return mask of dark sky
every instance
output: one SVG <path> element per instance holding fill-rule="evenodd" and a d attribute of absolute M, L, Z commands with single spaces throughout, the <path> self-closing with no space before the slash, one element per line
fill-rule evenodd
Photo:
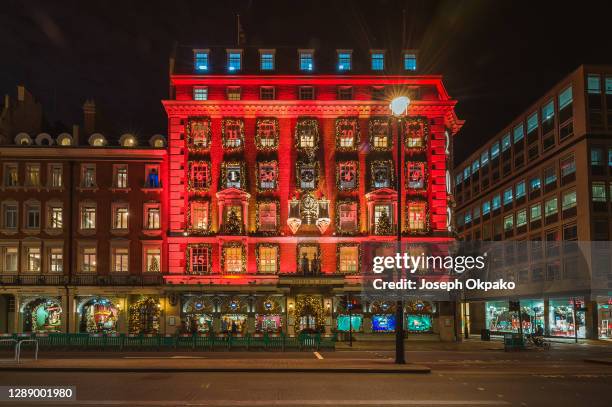
<path fill-rule="evenodd" d="M 602 2 L 518 1 L 415 1 L 381 0 L 357 1 L 220 1 L 200 0 L 191 2 L 176 0 L 138 2 L 126 0 L 50 1 L 4 0 L 0 14 L 0 92 L 14 94 L 17 83 L 24 83 L 44 105 L 50 120 L 71 123 L 80 120 L 80 107 L 86 98 L 94 98 L 118 132 L 130 131 L 145 135 L 168 132 L 160 100 L 166 97 L 168 57 L 175 41 L 185 46 L 231 45 L 235 40 L 235 14 L 241 14 L 248 45 L 277 46 L 302 46 L 322 43 L 355 48 L 376 45 L 396 49 L 401 43 L 401 10 L 406 9 L 408 44 L 420 50 L 420 65 L 425 73 L 443 74 L 450 94 L 459 101 L 456 111 L 467 123 L 455 141 L 458 161 L 492 136 L 555 83 L 582 63 L 599 64 L 612 63 L 611 7 Z"/>

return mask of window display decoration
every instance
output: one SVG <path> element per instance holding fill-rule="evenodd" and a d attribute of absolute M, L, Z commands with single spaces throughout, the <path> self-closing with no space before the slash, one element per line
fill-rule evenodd
<path fill-rule="evenodd" d="M 277 118 L 258 118 L 256 121 L 256 131 L 255 140 L 256 148 L 261 151 L 274 151 L 278 149 L 279 137 L 279 124 Z"/>
<path fill-rule="evenodd" d="M 431 314 L 422 313 L 420 314 L 410 314 L 406 316 L 406 328 L 409 332 L 422 333 L 429 333 L 433 331 L 433 323 Z"/>
<path fill-rule="evenodd" d="M 273 274 L 267 271 L 261 271 L 260 268 L 260 248 L 276 248 L 276 262 L 277 268 L 276 272 L 278 273 L 279 272 L 280 262 L 280 247 L 278 244 L 274 243 L 257 243 L 255 253 L 256 251 L 256 257 L 257 269 L 258 273 L 267 274 Z"/>
<path fill-rule="evenodd" d="M 24 312 L 24 316 L 28 316 L 30 318 L 24 322 L 24 332 L 57 332 L 61 331 L 62 319 L 63 312 L 59 301 L 53 298 L 37 298 L 26 305 Z"/>
<path fill-rule="evenodd" d="M 317 120 L 313 118 L 299 118 L 296 125 L 295 134 L 295 145 L 297 150 L 302 152 L 313 153 L 318 150 L 319 144 L 319 124 Z"/>
<path fill-rule="evenodd" d="M 289 214 L 287 223 L 294 235 L 302 225 L 316 225 L 322 235 L 331 223 L 329 211 L 329 201 L 323 195 L 320 199 L 316 199 L 310 192 L 304 194 L 299 201 L 295 196 L 289 202 Z"/>
<path fill-rule="evenodd" d="M 371 151 L 390 151 L 393 147 L 393 139 L 391 136 L 391 119 L 388 117 L 378 117 L 374 118 L 371 118 L 369 122 L 369 140 Z"/>
<path fill-rule="evenodd" d="M 355 200 L 337 200 L 336 203 L 335 221 L 336 229 L 336 235 L 345 236 L 350 236 L 355 235 L 359 233 L 360 222 L 359 209 L 359 202 Z M 348 223 L 348 220 L 345 220 L 342 213 L 342 208 L 345 206 L 351 206 L 355 208 L 355 220 L 354 227 L 350 230 L 343 228 L 343 224 Z"/>
<path fill-rule="evenodd" d="M 211 120 L 207 117 L 192 117 L 187 120 L 187 122 L 185 131 L 187 136 L 187 143 L 188 151 L 193 152 L 202 152 L 207 150 L 210 148 L 211 136 Z"/>
<path fill-rule="evenodd" d="M 323 331 L 325 324 L 325 312 L 321 298 L 309 295 L 303 295 L 297 297 L 292 315 L 297 326 L 301 317 L 308 316 L 314 317 L 314 321 L 315 329 L 319 331 Z"/>
<path fill-rule="evenodd" d="M 339 191 L 345 191 L 343 192 L 353 191 L 357 190 L 359 185 L 359 163 L 356 161 L 344 161 L 336 163 L 336 186 Z"/>
<path fill-rule="evenodd" d="M 265 314 L 277 314 L 283 312 L 282 307 L 279 301 L 279 297 L 269 296 L 260 302 L 260 307 L 258 307 L 258 312 Z"/>
<path fill-rule="evenodd" d="M 226 258 L 226 249 L 231 248 L 240 248 L 241 252 L 241 269 L 240 274 L 246 273 L 246 251 L 244 245 L 239 241 L 230 241 L 232 242 L 227 242 L 222 245 L 221 256 L 221 269 L 224 274 L 225 272 L 225 267 L 227 259 Z"/>
<path fill-rule="evenodd" d="M 404 227 L 403 234 L 410 235 L 424 235 L 428 233 L 430 229 L 430 214 L 428 209 L 427 200 L 408 200 L 406 204 L 405 210 L 404 221 Z M 411 206 L 422 207 L 421 216 L 424 218 L 414 219 L 411 218 L 412 215 L 410 209 Z M 415 221 L 417 224 L 421 224 L 424 226 L 421 228 L 417 228 L 411 227 L 411 222 L 413 226 Z"/>
<path fill-rule="evenodd" d="M 390 216 L 387 211 L 383 211 L 380 216 L 375 226 L 375 234 L 384 236 L 393 234 L 393 227 Z"/>
<path fill-rule="evenodd" d="M 239 151 L 243 149 L 244 145 L 245 136 L 244 127 L 244 121 L 239 118 L 226 118 L 222 120 L 222 142 L 223 148 L 227 151 Z"/>
<path fill-rule="evenodd" d="M 231 187 L 246 190 L 246 176 L 245 163 L 241 161 L 225 161 L 221 163 L 221 181 L 220 183 L 223 189 L 226 189 Z"/>
<path fill-rule="evenodd" d="M 185 269 L 186 274 L 192 274 L 196 275 L 212 273 L 212 263 L 211 259 L 212 251 L 212 245 L 205 243 L 192 243 L 187 245 L 185 255 Z"/>
<path fill-rule="evenodd" d="M 211 209 L 209 200 L 190 200 L 188 209 L 186 215 L 187 230 L 189 234 L 196 235 L 207 235 L 211 234 L 211 228 L 210 230 L 211 220 Z M 204 221 L 207 227 L 203 228 L 196 224 L 194 224 L 194 219 L 192 219 L 192 207 L 195 205 L 203 205 L 207 208 L 206 211 L 206 218 Z"/>
<path fill-rule="evenodd" d="M 319 244 L 313 243 L 298 243 L 296 247 L 296 255 L 298 272 L 304 275 L 319 275 L 321 268 L 321 252 Z M 314 253 L 311 257 L 307 252 Z"/>
<path fill-rule="evenodd" d="M 361 268 L 362 260 L 362 250 L 360 250 L 359 244 L 353 243 L 336 243 L 336 268 L 338 273 L 341 273 L 340 269 L 341 257 L 341 248 L 346 247 L 357 248 L 357 266 L 355 272 L 349 273 L 342 272 L 343 275 L 350 274 L 358 274 Z"/>
<path fill-rule="evenodd" d="M 407 161 L 405 164 L 405 174 L 406 183 L 405 187 L 412 191 L 425 191 L 427 188 L 427 179 L 428 175 L 426 167 L 426 163 L 421 161 Z"/>
<path fill-rule="evenodd" d="M 264 199 L 262 200 L 258 200 L 256 207 L 256 225 L 258 233 L 264 236 L 277 236 L 280 232 L 280 202 L 277 200 L 268 200 Z M 275 230 L 262 230 L 262 224 L 260 220 L 260 204 L 275 204 L 276 210 L 275 219 Z"/>
<path fill-rule="evenodd" d="M 119 309 L 110 299 L 104 298 L 95 298 L 88 301 L 83 305 L 81 313 L 80 332 L 95 333 L 115 333 L 117 328 Z"/>
<path fill-rule="evenodd" d="M 243 234 L 243 222 L 236 211 L 234 207 L 228 207 L 226 208 L 229 212 L 224 220 L 222 227 L 223 234 L 230 235 L 239 235 Z"/>
<path fill-rule="evenodd" d="M 134 303 L 129 306 L 129 330 L 130 334 L 156 334 L 159 332 L 160 324 L 160 305 L 157 299 L 150 297 L 142 297 Z"/>
<path fill-rule="evenodd" d="M 352 151 L 357 151 L 360 141 L 360 131 L 358 119 L 355 117 L 348 118 L 337 118 L 335 122 L 336 151 L 343 151 L 347 152 Z"/>
<path fill-rule="evenodd" d="M 361 332 L 363 325 L 363 315 L 357 314 L 353 314 L 351 315 L 339 315 L 336 319 L 336 326 L 338 331 L 343 332 L 350 332 L 348 331 L 357 332 Z"/>
<path fill-rule="evenodd" d="M 390 159 L 386 160 L 376 160 L 372 161 L 370 165 L 371 181 L 371 189 L 388 188 L 394 188 L 395 186 L 394 175 L 395 177 L 394 161 Z"/>
<path fill-rule="evenodd" d="M 278 161 L 274 160 L 270 161 L 257 162 L 257 166 L 256 176 L 257 178 L 257 189 L 259 193 L 273 191 L 277 190 L 278 186 Z"/>
<path fill-rule="evenodd" d="M 187 188 L 189 192 L 204 192 L 209 190 L 211 177 L 211 165 L 210 161 L 201 161 L 188 161 L 188 184 Z"/>
<path fill-rule="evenodd" d="M 426 147 L 430 132 L 428 119 L 425 117 L 410 117 L 402 122 L 402 129 L 404 133 L 405 143 L 406 148 L 412 150 L 424 150 Z"/>
<path fill-rule="evenodd" d="M 319 163 L 313 160 L 308 160 L 304 161 L 297 161 L 295 165 L 296 165 L 296 189 L 299 191 L 310 191 L 314 190 L 318 188 L 319 180 Z"/>
<path fill-rule="evenodd" d="M 382 301 L 377 301 L 379 300 L 372 302 L 370 311 L 372 312 L 370 313 L 379 313 L 377 314 L 386 313 L 395 313 L 395 304 L 394 304 L 390 302 Z"/>
<path fill-rule="evenodd" d="M 422 313 L 432 313 L 433 311 L 432 302 L 415 299 L 409 299 L 405 301 L 405 309 L 407 313 L 415 314 Z"/>
<path fill-rule="evenodd" d="M 236 296 L 229 297 L 225 297 L 221 302 L 221 312 L 226 313 L 232 313 L 230 314 L 238 313 L 242 314 L 248 312 L 248 302 L 243 300 L 243 298 Z"/>
<path fill-rule="evenodd" d="M 375 332 L 390 332 L 395 331 L 395 314 L 377 314 L 372 316 L 372 330 Z"/>

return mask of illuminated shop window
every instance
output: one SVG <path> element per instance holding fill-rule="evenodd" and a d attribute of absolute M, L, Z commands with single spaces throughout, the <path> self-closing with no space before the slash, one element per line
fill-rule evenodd
<path fill-rule="evenodd" d="M 244 265 L 243 252 L 243 248 L 242 244 L 228 244 L 223 247 L 223 254 L 224 272 L 232 274 L 233 273 L 242 273 Z"/>
<path fill-rule="evenodd" d="M 268 190 L 274 190 L 277 188 L 278 168 L 278 163 L 275 161 L 268 162 L 258 162 L 258 173 L 259 189 L 263 191 Z"/>
<path fill-rule="evenodd" d="M 358 187 L 358 163 L 355 161 L 348 161 L 346 162 L 341 162 L 337 164 L 337 180 L 339 189 L 344 191 L 348 190 L 352 190 Z"/>
<path fill-rule="evenodd" d="M 277 220 L 278 208 L 278 204 L 275 202 L 259 202 L 257 208 L 257 213 L 258 231 L 263 232 L 276 232 L 278 227 Z"/>
<path fill-rule="evenodd" d="M 187 274 L 210 274 L 212 270 L 211 263 L 211 246 L 206 244 L 189 244 L 187 247 L 188 267 Z"/>
<path fill-rule="evenodd" d="M 260 273 L 273 274 L 277 273 L 278 267 L 278 257 L 279 249 L 278 245 L 270 244 L 259 244 L 257 248 L 258 260 L 258 272 Z"/>
<path fill-rule="evenodd" d="M 194 70 L 197 72 L 205 72 L 209 70 L 209 50 L 194 50 Z"/>
<path fill-rule="evenodd" d="M 342 72 L 343 71 L 350 71 L 352 68 L 352 55 L 351 51 L 347 50 L 341 50 L 343 51 L 338 51 L 338 70 Z"/>
<path fill-rule="evenodd" d="M 208 100 L 208 88 L 206 87 L 194 87 L 193 92 L 193 99 L 196 101 L 204 101 Z"/>
<path fill-rule="evenodd" d="M 190 189 L 195 190 L 205 190 L 209 188 L 211 176 L 210 169 L 210 162 L 206 161 L 188 161 L 189 181 L 189 185 Z"/>
<path fill-rule="evenodd" d="M 301 71 L 313 71 L 314 67 L 314 63 L 313 52 L 312 50 L 299 50 L 299 67 Z"/>
<path fill-rule="evenodd" d="M 407 187 L 410 189 L 415 189 L 419 190 L 425 188 L 425 162 L 407 162 L 407 172 L 406 177 Z"/>
<path fill-rule="evenodd" d="M 338 228 L 340 232 L 347 233 L 353 233 L 357 232 L 358 228 L 358 206 L 356 202 L 341 202 L 337 204 L 338 222 Z"/>
<path fill-rule="evenodd" d="M 189 222 L 188 222 L 190 229 L 191 229 L 197 232 L 204 232 L 208 231 L 209 221 L 209 201 L 190 201 L 189 206 Z"/>
<path fill-rule="evenodd" d="M 383 71 L 385 67 L 384 58 L 384 53 L 382 52 L 372 52 L 371 55 L 371 69 L 374 71 Z"/>
<path fill-rule="evenodd" d="M 408 205 L 408 209 L 407 218 L 409 231 L 426 231 L 426 226 L 427 206 L 426 202 L 410 202 Z"/>
<path fill-rule="evenodd" d="M 342 274 L 353 274 L 358 272 L 359 268 L 359 245 L 346 245 L 344 246 L 339 246 L 337 250 L 338 250 L 338 272 Z"/>
<path fill-rule="evenodd" d="M 210 123 L 210 119 L 206 118 L 190 118 L 187 123 L 186 129 L 187 137 L 187 146 L 191 151 L 208 148 L 210 144 L 211 130 Z"/>

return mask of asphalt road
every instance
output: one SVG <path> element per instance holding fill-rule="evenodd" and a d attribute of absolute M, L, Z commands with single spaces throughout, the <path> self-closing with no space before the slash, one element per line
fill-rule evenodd
<path fill-rule="evenodd" d="M 78 401 L 59 403 L 54 405 L 107 406 L 300 406 L 573 406 L 611 406 L 612 366 L 584 363 L 584 357 L 610 357 L 610 351 L 589 349 L 582 350 L 506 353 L 498 351 L 465 352 L 457 351 L 431 351 L 407 352 L 406 356 L 409 361 L 430 366 L 433 373 L 426 375 L 286 373 L 74 373 L 0 372 L 0 385 L 76 385 Z M 312 352 L 279 353 L 261 352 L 231 352 L 191 353 L 185 355 L 156 353 L 114 354 L 101 354 L 106 357 L 149 357 L 160 358 L 182 356 L 206 358 L 316 358 Z M 342 352 L 320 352 L 326 359 L 343 358 L 363 359 L 392 357 L 392 351 L 370 351 Z M 0 402 L 0 406 L 50 405 L 50 403 Z"/>

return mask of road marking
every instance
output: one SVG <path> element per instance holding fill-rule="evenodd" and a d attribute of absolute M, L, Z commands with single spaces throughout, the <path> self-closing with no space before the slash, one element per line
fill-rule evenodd
<path fill-rule="evenodd" d="M 293 399 L 281 400 L 193 400 L 189 401 L 151 400 L 144 401 L 122 400 L 85 400 L 65 401 L 66 405 L 98 405 L 121 406 L 157 406 L 161 407 L 170 406 L 174 407 L 178 405 L 185 406 L 228 406 L 232 407 L 251 406 L 260 406 L 264 407 L 275 406 L 389 406 L 476 406 L 490 406 L 509 405 L 509 402 L 497 400 L 328 400 L 297 400 Z"/>
<path fill-rule="evenodd" d="M 324 359 L 324 358 L 320 353 L 315 351 L 314 354 L 319 360 Z"/>

